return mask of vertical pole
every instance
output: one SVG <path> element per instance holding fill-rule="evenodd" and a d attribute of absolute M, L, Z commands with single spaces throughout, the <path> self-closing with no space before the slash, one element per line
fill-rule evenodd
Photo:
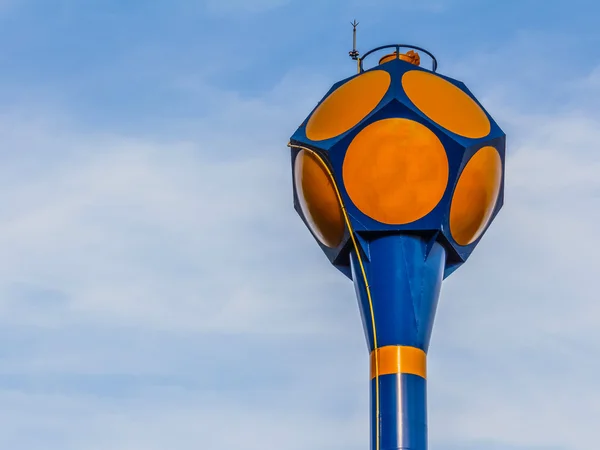
<path fill-rule="evenodd" d="M 427 433 L 427 408 L 426 379 L 419 375 L 407 373 L 395 373 L 382 375 L 371 379 L 370 404 L 371 418 L 371 450 L 424 450 L 428 450 Z M 375 397 L 377 394 L 375 386 L 379 382 L 379 413 L 376 409 Z M 378 434 L 380 441 L 378 446 L 376 440 Z M 379 433 L 374 429 L 379 426 Z"/>
<path fill-rule="evenodd" d="M 368 248 L 368 259 L 362 261 L 356 251 L 350 253 L 352 273 L 364 330 L 371 358 L 370 382 L 371 386 L 371 450 L 427 450 L 427 434 L 426 353 L 428 349 L 446 261 L 446 252 L 443 245 L 418 236 L 406 235 L 390 235 L 374 238 L 365 244 Z"/>
<path fill-rule="evenodd" d="M 358 67 L 357 72 L 360 73 L 361 71 L 361 62 L 359 57 L 359 53 L 356 48 L 356 39 L 357 32 L 356 30 L 358 23 L 355 19 L 351 24 L 353 27 L 353 47 L 349 54 L 352 59 L 357 61 Z"/>

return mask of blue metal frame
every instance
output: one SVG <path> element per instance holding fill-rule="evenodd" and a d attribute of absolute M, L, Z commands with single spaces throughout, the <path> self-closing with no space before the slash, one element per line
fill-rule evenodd
<path fill-rule="evenodd" d="M 354 75 L 335 84 L 331 88 L 289 140 L 291 144 L 308 148 L 320 155 L 332 171 L 355 230 L 367 240 L 383 234 L 394 233 L 415 233 L 427 236 L 436 234 L 436 240 L 447 248 L 447 260 L 445 276 L 449 275 L 467 260 L 485 233 L 470 245 L 462 246 L 455 242 L 449 230 L 449 207 L 457 180 L 465 165 L 476 151 L 487 145 L 493 145 L 499 152 L 504 170 L 505 152 L 505 134 L 468 88 L 462 82 L 440 74 L 436 75 L 457 86 L 473 99 L 486 113 L 491 125 L 490 133 L 486 137 L 479 139 L 465 138 L 449 131 L 430 121 L 410 100 L 402 88 L 401 80 L 404 73 L 414 70 L 432 72 L 399 59 L 395 59 L 367 71 L 379 70 L 389 72 L 392 81 L 388 91 L 377 106 L 355 127 L 336 137 L 322 141 L 311 141 L 306 135 L 306 124 L 319 105 L 335 90 L 360 74 Z M 376 121 L 392 117 L 405 118 L 418 122 L 428 127 L 440 140 L 446 149 L 449 163 L 449 179 L 447 188 L 439 204 L 426 216 L 410 224 L 391 226 L 378 222 L 365 215 L 355 207 L 348 195 L 342 179 L 342 169 L 346 150 L 356 135 L 367 126 Z M 338 248 L 331 249 L 319 243 L 323 251 L 331 262 L 349 277 L 349 236 L 347 232 Z M 503 205 L 504 191 L 504 176 L 497 201 L 493 211 L 491 223 Z M 303 217 L 298 203 L 296 191 L 294 189 L 294 204 L 299 215 Z M 292 164 L 298 150 L 292 149 Z M 373 50 L 389 47 L 383 46 Z"/>

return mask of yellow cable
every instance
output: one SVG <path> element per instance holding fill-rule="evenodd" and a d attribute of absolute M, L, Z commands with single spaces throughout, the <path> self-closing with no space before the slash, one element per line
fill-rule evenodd
<path fill-rule="evenodd" d="M 288 147 L 301 149 L 309 152 L 317 158 L 319 162 L 325 169 L 332 182 L 339 202 L 341 207 L 342 211 L 357 257 L 362 274 L 368 299 L 370 311 L 373 334 L 375 370 L 376 423 L 376 450 L 380 449 L 380 438 L 379 415 L 380 417 L 379 405 L 380 401 L 379 396 L 379 352 L 377 352 L 378 345 L 372 298 L 360 250 L 343 201 L 332 172 L 318 153 L 308 148 L 301 146 L 288 143 Z"/>

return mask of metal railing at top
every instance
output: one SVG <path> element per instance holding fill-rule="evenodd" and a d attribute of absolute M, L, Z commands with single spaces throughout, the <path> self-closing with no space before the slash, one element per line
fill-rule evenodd
<path fill-rule="evenodd" d="M 375 52 L 385 49 L 390 48 L 395 48 L 396 58 L 400 59 L 400 49 L 406 49 L 413 50 L 424 53 L 430 57 L 432 61 L 432 71 L 436 72 L 438 65 L 437 60 L 433 54 L 425 49 L 416 46 L 403 44 L 392 44 L 378 47 L 370 50 L 360 57 L 357 54 L 356 58 L 358 61 L 358 69 L 361 74 L 364 70 L 363 63 L 366 57 L 370 55 Z"/>

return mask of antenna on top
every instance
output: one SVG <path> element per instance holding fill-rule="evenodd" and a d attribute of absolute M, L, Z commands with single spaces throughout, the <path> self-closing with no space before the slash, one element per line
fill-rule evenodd
<path fill-rule="evenodd" d="M 356 30 L 359 23 L 355 20 L 350 24 L 353 26 L 353 49 L 349 52 L 349 56 L 354 60 L 358 60 L 359 58 L 359 53 L 356 48 Z"/>

